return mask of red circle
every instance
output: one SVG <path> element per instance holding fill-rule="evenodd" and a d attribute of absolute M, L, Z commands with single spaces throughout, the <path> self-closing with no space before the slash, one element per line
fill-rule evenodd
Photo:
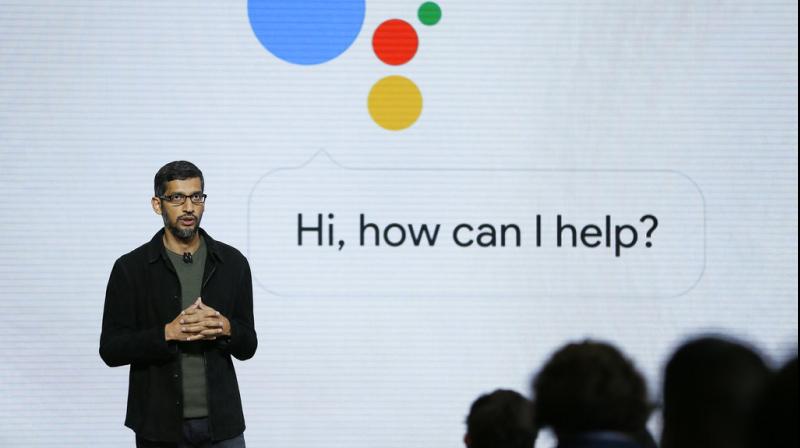
<path fill-rule="evenodd" d="M 372 42 L 374 51 L 377 57 L 386 64 L 393 65 L 401 65 L 410 61 L 415 55 L 418 49 L 419 41 L 417 33 L 413 27 L 409 23 L 399 19 L 392 19 L 381 24 L 374 33 Z"/>

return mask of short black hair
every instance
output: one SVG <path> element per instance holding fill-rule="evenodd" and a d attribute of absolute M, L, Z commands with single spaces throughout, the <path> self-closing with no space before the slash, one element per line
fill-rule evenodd
<path fill-rule="evenodd" d="M 554 354 L 534 379 L 533 386 L 536 418 L 540 427 L 550 427 L 560 437 L 595 431 L 616 431 L 635 435 L 643 432 L 652 409 L 648 397 L 646 383 L 643 376 L 621 352 L 610 344 L 588 340 L 583 342 L 568 344 Z"/>
<path fill-rule="evenodd" d="M 204 180 L 203 175 L 200 169 L 192 163 L 187 161 L 173 161 L 160 168 L 156 174 L 154 180 L 154 192 L 156 197 L 161 197 L 165 192 L 167 183 L 174 180 L 183 180 L 193 178 L 200 178 L 201 184 L 201 189 L 204 190 Z"/>
<path fill-rule="evenodd" d="M 668 362 L 664 373 L 662 448 L 711 448 L 718 447 L 733 448 L 746 446 L 753 429 L 754 410 L 769 378 L 769 369 L 764 361 L 756 351 L 743 343 L 716 336 L 703 336 L 691 340 L 681 345 Z"/>
<path fill-rule="evenodd" d="M 498 390 L 493 393 L 481 396 L 472 404 L 467 421 L 467 432 L 470 442 L 470 448 L 533 448 L 538 432 L 534 424 L 532 403 L 517 392 L 509 390 Z"/>

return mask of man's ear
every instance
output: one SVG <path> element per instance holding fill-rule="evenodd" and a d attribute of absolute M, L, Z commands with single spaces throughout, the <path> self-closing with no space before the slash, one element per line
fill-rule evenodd
<path fill-rule="evenodd" d="M 151 205 L 153 209 L 156 214 L 160 215 L 162 214 L 161 203 L 160 199 L 154 196 L 151 200 Z"/>

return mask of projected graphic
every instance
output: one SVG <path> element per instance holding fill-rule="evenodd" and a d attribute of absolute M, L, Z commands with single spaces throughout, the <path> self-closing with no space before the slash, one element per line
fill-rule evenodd
<path fill-rule="evenodd" d="M 248 4 L 248 14 L 253 31 L 261 43 L 270 53 L 287 62 L 298 65 L 318 65 L 333 60 L 348 50 L 359 34 L 363 25 L 366 5 L 364 0 L 340 0 L 327 2 L 280 0 L 251 0 Z M 374 122 L 386 130 L 399 131 L 411 127 L 421 116 L 423 105 L 423 98 L 419 87 L 411 80 L 402 76 L 391 76 L 379 80 L 372 88 L 368 96 L 368 111 Z M 375 30 L 372 39 L 372 46 L 375 56 L 382 62 L 390 66 L 401 66 L 413 60 L 419 48 L 419 36 L 412 24 L 400 19 L 391 19 L 383 22 Z M 442 17 L 442 8 L 436 2 L 425 2 L 417 9 L 417 16 L 422 25 L 431 26 L 438 24 Z"/>
<path fill-rule="evenodd" d="M 390 76 L 378 81 L 370 92 L 368 100 L 369 111 L 374 121 L 385 129 L 399 131 L 412 126 L 422 113 L 423 100 L 421 92 L 414 82 L 402 76 Z"/>
<path fill-rule="evenodd" d="M 252 29 L 263 46 L 275 56 L 289 63 L 303 65 L 315 65 L 324 63 L 334 59 L 344 53 L 352 44 L 360 32 L 363 25 L 366 5 L 364 0 L 341 0 L 321 2 L 312 0 L 250 0 L 248 4 L 248 12 Z"/>
<path fill-rule="evenodd" d="M 418 16 L 421 22 L 426 25 L 431 26 L 438 24 L 442 17 L 442 12 L 441 8 L 437 3 L 431 2 L 427 2 L 420 6 L 418 13 Z"/>
<path fill-rule="evenodd" d="M 456 295 L 479 291 L 489 295 L 502 291 L 524 291 L 529 298 L 544 295 L 658 298 L 677 297 L 690 291 L 703 275 L 705 260 L 705 205 L 702 193 L 688 177 L 674 171 L 598 171 L 422 170 L 346 168 L 322 152 L 302 166 L 277 170 L 264 176 L 253 188 L 249 201 L 248 252 L 255 281 L 265 289 L 280 296 L 376 295 L 386 289 L 405 292 L 433 290 Z"/>
<path fill-rule="evenodd" d="M 381 24 L 376 30 L 373 36 L 373 46 L 376 56 L 383 62 L 387 64 L 396 66 L 405 64 L 412 60 L 416 54 L 419 46 L 419 41 L 417 33 L 413 26 L 407 22 L 399 19 L 392 19 Z"/>
<path fill-rule="evenodd" d="M 398 131 L 411 127 L 421 115 L 423 104 L 422 94 L 416 84 L 411 80 L 402 76 L 390 76 L 377 82 L 370 92 L 368 102 L 369 113 L 377 124 L 387 130 Z M 384 63 L 391 66 L 400 66 L 408 63 L 416 56 L 419 46 L 419 36 L 411 23 L 398 19 L 392 19 L 384 22 L 375 30 L 372 41 L 374 53 Z M 418 19 L 424 24 L 430 26 L 437 24 L 441 20 L 442 12 L 438 4 L 428 1 L 418 8 Z"/>
<path fill-rule="evenodd" d="M 0 0 L 0 211 L 0 338 L 0 448 L 130 447 L 135 434 L 125 426 L 129 366 L 109 368 L 97 354 L 105 296 L 114 261 L 151 239 L 165 223 L 151 208 L 155 171 L 172 160 L 190 160 L 205 173 L 203 228 L 212 238 L 238 249 L 249 261 L 258 349 L 252 360 L 234 360 L 250 448 L 462 448 L 469 405 L 482 393 L 505 387 L 529 395 L 532 376 L 558 346 L 589 337 L 615 342 L 645 372 L 653 401 L 659 401 L 665 359 L 684 337 L 707 332 L 732 334 L 759 346 L 777 363 L 796 353 L 798 329 L 798 126 L 797 1 L 643 1 L 329 0 L 164 1 Z M 124 292 L 130 297 L 157 285 L 145 282 Z M 544 434 L 537 448 L 555 447 Z"/>

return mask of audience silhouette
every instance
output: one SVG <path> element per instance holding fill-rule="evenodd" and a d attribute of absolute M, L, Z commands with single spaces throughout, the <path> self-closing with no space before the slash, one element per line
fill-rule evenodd
<path fill-rule="evenodd" d="M 557 448 L 657 448 L 659 444 L 646 427 L 653 408 L 649 401 L 646 381 L 630 359 L 610 343 L 587 340 L 565 345 L 552 355 L 532 381 L 533 401 L 512 390 L 499 390 L 480 397 L 471 405 L 464 442 L 467 448 L 533 448 L 540 429 L 550 429 L 558 440 Z M 798 448 L 798 358 L 794 358 L 773 375 L 760 353 L 744 343 L 718 336 L 702 336 L 690 340 L 681 345 L 667 362 L 664 373 L 661 448 Z"/>
<path fill-rule="evenodd" d="M 704 337 L 687 342 L 678 349 L 667 364 L 664 378 L 663 399 L 663 429 L 661 441 L 662 448 L 744 448 L 752 445 L 754 410 L 769 377 L 769 369 L 760 356 L 752 349 L 740 343 L 716 337 Z"/>
<path fill-rule="evenodd" d="M 533 411 L 531 402 L 520 394 L 514 391 L 506 390 L 498 390 L 490 394 L 481 396 L 472 405 L 467 421 L 467 433 L 464 438 L 465 445 L 469 448 L 531 448 L 534 444 L 538 432 L 534 426 Z"/>
<path fill-rule="evenodd" d="M 760 401 L 757 412 L 754 438 L 751 444 L 751 448 L 773 448 L 798 447 L 798 430 L 797 423 L 800 418 L 798 414 L 798 360 L 796 357 L 770 378 L 769 383 Z"/>
<path fill-rule="evenodd" d="M 540 427 L 550 427 L 558 439 L 560 448 L 641 448 L 646 437 L 646 424 L 651 411 L 645 380 L 630 361 L 617 349 L 609 344 L 595 341 L 587 341 L 568 345 L 556 352 L 537 375 L 533 383 L 533 391 L 535 399 L 535 417 Z"/>

